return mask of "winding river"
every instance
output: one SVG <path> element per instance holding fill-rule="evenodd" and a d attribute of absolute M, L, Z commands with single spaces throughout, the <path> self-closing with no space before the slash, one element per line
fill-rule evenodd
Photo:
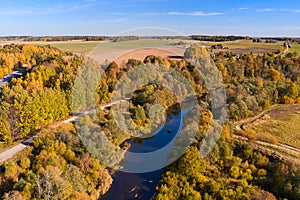
<path fill-rule="evenodd" d="M 99 200 L 122 200 L 141 199 L 146 200 L 151 198 L 155 193 L 155 189 L 165 169 L 161 169 L 156 171 L 145 173 L 129 173 L 118 171 L 113 176 L 113 183 L 109 192 Z M 129 141 L 130 145 L 131 145 L 128 151 L 138 153 L 145 153 L 154 151 L 159 149 L 163 147 L 169 143 L 175 137 L 178 132 L 180 128 L 180 124 L 182 116 L 182 112 L 177 115 L 172 115 L 171 118 L 157 134 L 151 138 L 137 141 L 133 139 Z M 122 162 L 126 162 L 126 153 L 125 157 Z"/>

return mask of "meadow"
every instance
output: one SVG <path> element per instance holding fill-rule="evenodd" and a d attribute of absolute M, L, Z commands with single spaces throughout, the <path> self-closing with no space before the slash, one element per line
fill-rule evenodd
<path fill-rule="evenodd" d="M 75 53 L 82 53 L 84 54 L 89 52 L 99 45 L 103 41 L 68 41 L 64 42 L 22 42 L 41 46 L 46 45 L 50 45 L 53 47 L 58 48 L 64 51 Z"/>
<path fill-rule="evenodd" d="M 223 52 L 231 52 L 235 54 L 242 54 L 246 53 L 261 54 L 275 52 L 281 48 L 283 48 L 283 42 L 271 43 L 259 42 L 261 43 L 256 43 L 251 40 L 243 40 L 220 42 L 215 42 L 201 41 L 189 39 L 167 39 L 145 38 L 140 38 L 142 39 L 116 42 L 110 41 L 86 41 L 78 40 L 59 42 L 24 42 L 37 45 L 50 45 L 65 51 L 80 54 L 88 55 L 102 64 L 110 62 L 114 60 L 119 64 L 124 63 L 124 59 L 132 58 L 142 60 L 148 55 L 155 55 L 164 57 L 177 56 L 183 56 L 184 51 L 192 44 L 199 43 L 204 46 L 209 47 L 213 45 L 222 44 L 225 49 L 217 49 L 211 50 L 212 53 Z M 291 49 L 287 52 L 300 52 L 300 45 L 293 43 Z"/>
<path fill-rule="evenodd" d="M 142 48 L 163 48 L 173 46 L 184 48 L 188 47 L 190 44 L 199 43 L 205 46 L 210 46 L 218 44 L 222 44 L 224 47 L 228 47 L 228 49 L 218 50 L 213 51 L 232 51 L 235 53 L 245 53 L 249 52 L 258 53 L 264 53 L 273 52 L 283 47 L 283 42 L 271 43 L 265 43 L 263 42 L 259 43 L 255 43 L 250 40 L 241 40 L 225 42 L 213 42 L 201 41 L 182 39 L 149 39 L 143 38 L 145 39 L 126 41 L 119 42 L 103 41 L 78 41 L 56 42 L 30 42 L 31 44 L 42 45 L 50 45 L 58 48 L 62 50 L 77 53 L 82 53 L 87 54 L 93 51 L 92 53 L 104 53 L 110 51 L 130 50 Z M 296 51 L 300 51 L 300 45 L 294 43 L 290 52 Z M 184 45 L 174 45 L 174 43 L 178 43 L 183 41 Z"/>
<path fill-rule="evenodd" d="M 288 52 L 288 53 L 292 53 L 296 52 L 300 54 L 300 44 L 296 43 L 292 43 L 291 46 L 291 47 Z"/>
<path fill-rule="evenodd" d="M 300 105 L 279 105 L 274 107 L 273 107 L 262 115 L 261 117 L 243 126 L 247 131 L 255 132 L 255 136 L 258 138 L 263 137 L 275 137 L 278 142 L 292 146 L 300 149 Z"/>
<path fill-rule="evenodd" d="M 104 52 L 116 50 L 127 50 L 141 48 L 157 48 L 164 47 L 169 45 L 169 41 L 168 43 L 167 40 L 153 39 L 141 39 L 139 40 L 134 40 L 118 42 L 106 41 L 88 41 L 76 40 L 72 41 L 54 42 L 20 42 L 22 43 L 26 43 L 38 45 L 50 45 L 57 48 L 61 49 L 61 50 L 70 52 L 75 53 L 82 53 L 87 54 L 94 50 L 98 52 Z"/>

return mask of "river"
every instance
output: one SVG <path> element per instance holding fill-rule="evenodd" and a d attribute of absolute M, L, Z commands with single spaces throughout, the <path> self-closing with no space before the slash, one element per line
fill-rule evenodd
<path fill-rule="evenodd" d="M 118 171 L 113 176 L 113 183 L 109 192 L 99 200 L 122 200 L 141 199 L 146 200 L 151 198 L 155 193 L 155 189 L 165 169 L 161 169 L 156 171 L 145 173 L 129 173 Z M 135 141 L 134 139 L 129 141 L 131 145 L 128 151 L 138 153 L 145 153 L 154 151 L 159 149 L 163 147 L 169 143 L 176 135 L 180 127 L 181 119 L 182 116 L 181 113 L 177 115 L 172 115 L 171 118 L 157 134 L 151 138 L 142 140 Z M 126 163 L 127 158 L 125 153 L 125 157 L 122 162 Z"/>
<path fill-rule="evenodd" d="M 13 78 L 17 78 L 22 76 L 25 70 L 24 69 L 20 69 L 17 71 L 15 71 L 7 75 L 1 79 L 0 80 L 0 88 L 4 86 L 10 82 Z"/>

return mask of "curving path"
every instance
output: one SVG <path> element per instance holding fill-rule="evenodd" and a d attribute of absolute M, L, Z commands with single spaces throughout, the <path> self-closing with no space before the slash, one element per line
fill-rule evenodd
<path fill-rule="evenodd" d="M 291 159 L 295 162 L 300 164 L 300 149 L 286 144 L 281 143 L 273 144 L 268 142 L 260 141 L 259 142 L 258 140 L 253 142 L 253 143 L 255 147 L 269 152 L 272 151 L 273 154 L 277 154 L 277 156 L 286 159 L 291 160 Z M 238 131 L 246 131 L 245 127 L 246 125 L 255 121 L 260 118 L 266 113 L 270 110 L 267 110 L 263 112 L 254 117 L 244 120 L 241 121 L 236 123 L 235 128 Z M 246 137 L 234 134 L 233 133 L 233 137 L 238 140 L 241 141 L 245 142 L 249 142 L 249 139 Z M 283 155 L 282 152 L 288 153 L 288 155 Z M 272 108 L 277 107 L 279 106 L 277 105 L 273 106 L 272 107 Z"/>
<path fill-rule="evenodd" d="M 26 140 L 25 140 L 19 144 L 16 145 L 0 153 L 0 163 L 2 163 L 13 157 L 15 155 L 20 152 L 33 143 L 33 140 L 39 136 L 35 135 L 30 138 Z M 58 122 L 50 127 L 50 128 L 54 128 L 59 127 L 61 123 L 66 124 L 73 122 L 86 115 L 91 114 L 95 112 L 95 110 L 91 110 L 77 115 L 75 115 L 67 119 L 60 122 Z M 127 101 L 129 99 L 123 99 L 125 100 L 121 100 L 106 104 L 100 107 L 103 110 L 117 104 L 121 102 Z"/>

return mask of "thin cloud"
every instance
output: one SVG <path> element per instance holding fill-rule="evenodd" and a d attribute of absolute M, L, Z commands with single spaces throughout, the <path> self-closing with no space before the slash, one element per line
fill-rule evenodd
<path fill-rule="evenodd" d="M 264 9 L 257 9 L 256 12 L 272 12 L 276 10 L 271 8 L 266 8 Z"/>
<path fill-rule="evenodd" d="M 148 16 L 154 16 L 163 15 L 161 13 L 153 12 L 144 12 L 146 13 L 142 13 L 139 15 Z"/>
<path fill-rule="evenodd" d="M 300 9 L 281 9 L 281 11 L 286 12 L 300 13 Z"/>
<path fill-rule="evenodd" d="M 250 8 L 244 7 L 239 7 L 241 8 L 237 8 L 237 10 L 248 10 Z"/>
<path fill-rule="evenodd" d="M 216 12 L 206 13 L 199 11 L 198 12 L 190 13 L 186 15 L 195 16 L 213 16 L 218 15 L 222 15 L 225 13 L 220 12 Z"/>
<path fill-rule="evenodd" d="M 0 11 L 0 15 L 16 16 L 27 15 L 34 13 L 34 10 L 29 8 L 25 9 L 1 9 Z"/>
<path fill-rule="evenodd" d="M 11 7 L 4 8 L 0 8 L 0 15 L 15 16 L 40 15 L 53 14 L 64 13 L 68 13 L 79 10 L 87 9 L 92 7 L 96 1 L 91 0 L 87 0 L 80 4 L 68 4 L 60 5 L 52 7 L 43 8 L 29 7 L 20 9 L 10 8 Z"/>
<path fill-rule="evenodd" d="M 194 16 L 209 16 L 222 15 L 226 13 L 218 12 L 210 12 L 206 13 L 201 11 L 191 12 L 187 13 L 181 12 L 173 12 L 175 11 L 166 13 L 168 15 L 179 15 Z"/>
<path fill-rule="evenodd" d="M 168 12 L 167 15 L 185 15 L 185 13 L 179 12 Z"/>
<path fill-rule="evenodd" d="M 242 11 L 249 10 L 249 8 L 247 7 L 241 7 L 237 8 L 233 8 L 229 10 L 236 11 Z"/>

